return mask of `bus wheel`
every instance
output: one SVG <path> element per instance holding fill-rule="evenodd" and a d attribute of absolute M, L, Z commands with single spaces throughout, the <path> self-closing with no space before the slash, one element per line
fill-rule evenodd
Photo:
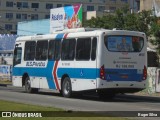
<path fill-rule="evenodd" d="M 71 97 L 72 93 L 72 89 L 71 82 L 69 78 L 70 77 L 65 77 L 63 82 L 62 85 L 62 94 L 63 96 L 68 98 Z"/>
<path fill-rule="evenodd" d="M 38 88 L 31 88 L 31 82 L 29 78 L 30 77 L 26 77 L 25 82 L 25 91 L 28 93 L 37 93 L 38 92 Z"/>
<path fill-rule="evenodd" d="M 25 90 L 27 93 L 31 93 L 32 92 L 31 83 L 29 77 L 26 77 L 25 82 Z"/>

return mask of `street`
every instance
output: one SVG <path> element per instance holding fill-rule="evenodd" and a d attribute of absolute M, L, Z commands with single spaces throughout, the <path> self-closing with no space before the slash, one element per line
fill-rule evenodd
<path fill-rule="evenodd" d="M 98 98 L 98 96 L 94 95 L 85 95 L 81 97 L 69 98 L 65 98 L 63 97 L 58 93 L 50 91 L 40 91 L 39 93 L 35 94 L 29 94 L 24 92 L 24 88 L 19 88 L 11 86 L 6 87 L 2 86 L 0 86 L 0 99 L 3 100 L 11 101 L 29 104 L 47 106 L 51 107 L 53 106 L 58 108 L 62 108 L 66 110 L 81 111 L 160 111 L 160 98 L 159 98 L 152 99 L 152 97 L 147 97 L 131 95 L 120 95 L 116 96 L 113 100 L 107 101 L 103 101 Z"/>

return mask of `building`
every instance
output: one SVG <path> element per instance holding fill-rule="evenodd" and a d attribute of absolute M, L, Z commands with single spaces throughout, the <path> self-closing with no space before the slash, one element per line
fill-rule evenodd
<path fill-rule="evenodd" d="M 130 0 L 129 3 L 130 1 L 130 6 L 131 12 L 133 12 L 137 13 L 140 9 L 140 0 Z"/>
<path fill-rule="evenodd" d="M 83 10 L 84 14 L 86 11 L 96 11 L 100 13 L 107 12 L 105 11 L 113 12 L 117 9 L 123 7 L 127 4 L 128 5 L 129 4 L 128 0 L 75 0 L 77 1 L 73 0 L 0 0 L 0 33 L 16 33 L 17 31 L 17 23 L 22 21 L 26 21 L 44 19 L 48 19 L 50 16 L 50 9 L 59 7 L 68 6 L 74 4 L 83 4 Z"/>
<path fill-rule="evenodd" d="M 13 63 L 13 52 L 15 41 L 18 36 L 16 35 L 2 34 L 0 34 L 0 65 L 3 64 L 12 65 Z"/>
<path fill-rule="evenodd" d="M 152 14 L 158 17 L 160 17 L 160 0 L 140 0 L 140 11 L 144 10 L 148 10 L 146 11 L 151 10 L 152 10 Z"/>
<path fill-rule="evenodd" d="M 158 5 L 160 5 L 160 0 L 140 0 L 140 11 L 145 10 L 152 10 L 154 6 L 154 3 Z"/>

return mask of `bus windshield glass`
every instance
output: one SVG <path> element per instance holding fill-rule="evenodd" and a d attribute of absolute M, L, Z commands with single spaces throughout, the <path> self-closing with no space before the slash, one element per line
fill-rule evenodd
<path fill-rule="evenodd" d="M 144 39 L 142 37 L 134 36 L 126 36 L 122 35 L 120 36 L 114 35 L 116 36 L 109 36 L 105 37 L 105 40 L 104 41 L 106 46 L 109 51 L 116 52 L 140 52 L 142 50 L 144 43 Z"/>

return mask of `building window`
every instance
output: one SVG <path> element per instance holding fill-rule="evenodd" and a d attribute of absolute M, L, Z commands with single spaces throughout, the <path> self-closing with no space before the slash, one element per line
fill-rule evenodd
<path fill-rule="evenodd" d="M 104 3 L 107 1 L 103 0 L 99 0 Z"/>
<path fill-rule="evenodd" d="M 87 11 L 94 11 L 94 6 L 87 6 Z"/>
<path fill-rule="evenodd" d="M 92 2 L 92 0 L 89 0 L 89 2 Z"/>
<path fill-rule="evenodd" d="M 128 0 L 120 0 L 123 2 L 128 3 Z"/>
<path fill-rule="evenodd" d="M 13 2 L 7 1 L 6 2 L 6 7 L 13 7 Z"/>
<path fill-rule="evenodd" d="M 32 3 L 31 7 L 34 8 L 39 8 L 39 3 Z"/>
<path fill-rule="evenodd" d="M 118 0 L 109 0 L 112 2 L 116 2 Z"/>
<path fill-rule="evenodd" d="M 16 19 L 21 19 L 21 14 L 17 13 L 16 15 Z"/>
<path fill-rule="evenodd" d="M 6 18 L 10 18 L 9 19 L 13 18 L 13 13 L 6 13 Z"/>
<path fill-rule="evenodd" d="M 12 30 L 12 24 L 5 24 L 5 29 L 8 30 Z"/>
<path fill-rule="evenodd" d="M 27 14 L 22 14 L 22 20 L 26 20 L 27 18 Z"/>
<path fill-rule="evenodd" d="M 28 2 L 23 2 L 22 4 L 23 8 L 28 8 Z"/>
<path fill-rule="evenodd" d="M 57 4 L 57 8 L 62 7 L 62 4 Z"/>
<path fill-rule="evenodd" d="M 53 4 L 47 3 L 46 5 L 46 9 L 52 9 L 53 8 Z"/>
<path fill-rule="evenodd" d="M 45 19 L 51 18 L 50 17 L 50 15 L 45 15 Z"/>
<path fill-rule="evenodd" d="M 31 20 L 38 20 L 38 14 L 31 14 Z"/>
<path fill-rule="evenodd" d="M 104 11 L 105 10 L 105 6 L 98 6 L 98 11 Z"/>
<path fill-rule="evenodd" d="M 17 25 L 15 25 L 15 29 L 17 30 Z"/>
<path fill-rule="evenodd" d="M 109 7 L 110 12 L 115 12 L 116 11 L 116 7 Z"/>
<path fill-rule="evenodd" d="M 17 7 L 20 8 L 28 8 L 28 2 L 17 2 Z"/>
<path fill-rule="evenodd" d="M 17 7 L 20 8 L 22 7 L 22 2 L 17 2 Z"/>

